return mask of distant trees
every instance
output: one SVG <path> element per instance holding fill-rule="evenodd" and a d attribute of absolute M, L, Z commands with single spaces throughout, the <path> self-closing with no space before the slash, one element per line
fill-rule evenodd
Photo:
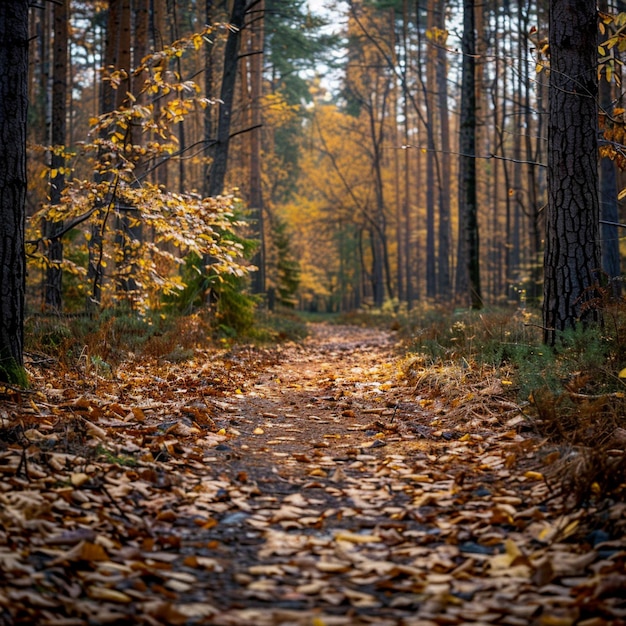
<path fill-rule="evenodd" d="M 575 268 L 560 258 L 561 206 L 574 207 L 581 194 L 594 194 L 586 174 L 584 190 L 577 177 L 547 154 L 547 125 L 552 142 L 570 127 L 560 86 L 553 83 L 552 111 L 547 115 L 547 82 L 548 48 L 559 64 L 567 41 L 560 18 L 550 28 L 564 43 L 548 42 L 548 3 L 493 0 L 487 2 L 428 0 L 353 0 L 326 18 L 311 13 L 305 0 L 199 0 L 111 0 L 107 2 L 61 0 L 33 8 L 30 26 L 31 54 L 28 222 L 30 303 L 50 312 L 124 302 L 134 308 L 157 307 L 187 288 L 189 258 L 203 250 L 204 257 L 193 266 L 211 282 L 207 264 L 238 276 L 245 273 L 243 256 L 255 254 L 246 241 L 255 240 L 257 273 L 244 284 L 273 303 L 273 293 L 285 303 L 336 310 L 365 305 L 412 308 L 418 299 L 474 306 L 528 299 L 538 302 L 542 285 L 543 257 L 550 268 L 545 291 L 558 318 L 544 321 L 555 332 L 592 306 L 583 302 L 592 288 L 588 278 L 569 286 L 572 302 L 561 310 L 564 272 Z M 612 280 L 620 276 L 616 223 L 622 221 L 618 197 L 623 123 L 618 103 L 621 42 L 616 39 L 606 49 L 602 105 L 603 228 L 585 232 L 584 262 L 601 264 L 587 242 L 602 235 L 603 266 Z M 580 130 L 561 144 L 562 150 L 584 150 L 586 173 L 595 151 Z M 624 25 L 607 4 L 600 23 L 608 38 Z M 596 111 L 579 103 L 574 121 L 591 120 Z M 334 24 L 335 37 L 320 30 L 325 18 Z M 598 221 L 597 207 L 584 204 L 589 219 Z M 225 196 L 219 209 L 204 197 Z M 543 227 L 547 218 L 549 234 L 544 258 Z M 545 211 L 550 168 L 550 209 Z M 464 16 L 464 35 L 459 28 L 460 8 Z M 219 257 L 219 245 L 233 257 Z M 342 36 L 344 49 L 333 47 Z"/>

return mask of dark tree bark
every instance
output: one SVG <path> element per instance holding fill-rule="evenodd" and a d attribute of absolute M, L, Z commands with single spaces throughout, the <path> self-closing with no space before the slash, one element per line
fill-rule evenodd
<path fill-rule="evenodd" d="M 16 384 L 26 384 L 26 377 L 23 367 L 23 339 L 25 280 L 25 264 L 24 241 L 26 189 L 26 132 L 28 97 L 28 0 L 15 0 L 0 3 L 0 135 L 3 139 L 0 143 L 0 381 Z"/>
<path fill-rule="evenodd" d="M 103 242 L 102 227 L 103 213 L 102 209 L 98 209 L 95 214 L 95 218 L 91 228 L 91 236 L 88 243 L 89 258 L 87 273 L 87 279 L 91 286 L 91 293 L 86 302 L 86 308 L 92 312 L 98 309 L 101 301 L 104 270 L 102 263 L 102 250 Z M 125 0 L 110 0 L 107 17 L 104 59 L 104 66 L 105 70 L 118 67 L 120 43 L 120 34 L 122 30 L 122 7 Z M 100 113 L 107 113 L 115 109 L 117 92 L 105 81 L 101 81 L 100 104 Z M 96 178 L 100 181 L 104 180 L 104 175 L 98 174 Z"/>
<path fill-rule="evenodd" d="M 598 312 L 588 303 L 593 297 L 600 261 L 598 238 L 599 212 L 598 187 L 597 103 L 598 90 L 597 69 L 597 17 L 595 0 L 583 0 L 573 3 L 568 0 L 553 0 L 550 4 L 550 92 L 548 142 L 548 210 L 546 228 L 544 299 L 543 307 L 544 339 L 547 344 L 554 345 L 561 331 L 575 327 L 578 321 L 589 322 L 597 320 Z"/>
<path fill-rule="evenodd" d="M 214 46 L 208 45 L 204 46 L 205 51 L 204 74 L 205 95 L 208 99 L 213 97 L 214 83 Z M 204 114 L 204 139 L 205 143 L 204 156 L 208 159 L 211 154 L 211 146 L 214 133 L 214 106 L 206 106 Z M 214 4 L 213 0 L 205 0 L 205 24 L 209 25 L 213 24 L 215 18 L 214 13 Z M 209 180 L 209 176 L 205 174 L 203 184 L 203 194 L 208 197 Z"/>
<path fill-rule="evenodd" d="M 250 143 L 249 198 L 250 208 L 253 212 L 254 226 L 254 236 L 259 242 L 259 246 L 252 263 L 259 269 L 252 274 L 252 291 L 256 294 L 263 294 L 266 290 L 266 250 L 264 216 L 264 202 L 262 184 L 262 169 L 261 164 L 262 156 L 261 133 L 262 116 L 263 76 L 264 16 L 265 9 L 264 0 L 260 0 L 252 16 L 251 23 L 251 30 L 249 38 L 250 88 Z"/>
<path fill-rule="evenodd" d="M 174 41 L 178 40 L 180 36 L 179 29 L 178 4 L 176 0 L 167 0 L 166 4 L 167 8 L 167 12 L 170 17 L 170 39 Z M 179 193 L 184 194 L 186 191 L 186 161 L 183 157 L 178 160 L 178 187 Z M 186 139 L 185 124 L 182 120 L 176 125 L 178 137 L 178 147 L 182 155 L 186 150 Z M 174 62 L 176 66 L 176 70 L 179 76 L 183 77 L 182 61 L 180 57 L 177 57 Z"/>
<path fill-rule="evenodd" d="M 618 298 L 621 292 L 620 276 L 621 276 L 618 224 L 619 220 L 619 209 L 617 197 L 617 174 L 615 162 L 607 157 L 600 159 L 599 185 L 600 183 L 601 240 L 602 268 L 610 282 L 611 294 Z M 609 114 L 613 105 L 614 95 L 612 84 L 604 78 L 600 81 L 599 92 L 599 101 L 602 113 Z M 607 0 L 601 0 L 598 4 L 600 11 L 608 12 L 609 8 Z M 599 39 L 600 43 L 604 40 L 605 36 L 601 35 Z"/>
<path fill-rule="evenodd" d="M 474 0 L 464 0 L 464 21 L 462 47 L 463 56 L 462 69 L 462 81 L 460 137 L 459 192 L 459 220 L 460 224 L 458 269 L 457 278 L 457 293 L 462 296 L 469 292 L 469 300 L 471 307 L 477 309 L 483 306 L 480 281 L 479 241 L 477 212 L 476 155 L 476 104 L 475 81 L 475 29 Z"/>
<path fill-rule="evenodd" d="M 69 0 L 59 0 L 54 6 L 53 80 L 52 89 L 51 144 L 56 149 L 51 156 L 51 168 L 55 176 L 50 179 L 50 204 L 59 204 L 65 183 L 65 177 L 63 170 L 65 158 L 62 152 L 66 142 L 68 51 Z M 44 227 L 48 242 L 46 279 L 45 284 L 45 304 L 47 309 L 60 312 L 62 308 L 62 271 L 60 265 L 63 258 L 63 243 L 60 234 L 63 230 L 63 221 L 47 221 Z"/>
<path fill-rule="evenodd" d="M 435 116 L 436 50 L 431 42 L 426 41 L 426 53 L 425 57 L 426 75 L 426 83 L 420 78 L 424 93 L 424 104 L 426 108 L 426 125 L 427 143 L 426 166 L 426 296 L 433 299 L 437 294 L 437 275 L 435 243 L 436 239 L 435 224 L 436 202 L 435 191 L 436 182 L 437 148 L 435 140 Z M 434 3 L 432 0 L 428 3 L 427 16 L 427 28 L 432 31 L 434 24 Z"/>
<path fill-rule="evenodd" d="M 208 196 L 213 197 L 223 193 L 226 174 L 230 140 L 231 117 L 235 90 L 241 33 L 246 10 L 246 0 L 234 0 L 230 23 L 234 28 L 229 32 L 225 48 L 224 61 L 220 99 L 217 135 L 212 154 L 213 160 L 209 177 Z"/>
<path fill-rule="evenodd" d="M 450 126 L 449 122 L 447 73 L 448 68 L 446 40 L 438 40 L 436 65 L 437 69 L 437 96 L 440 121 L 441 152 L 440 163 L 439 200 L 438 266 L 437 268 L 438 296 L 445 301 L 449 299 L 451 291 L 450 258 L 450 232 L 451 222 L 450 191 L 452 187 L 451 180 L 451 165 Z M 442 33 L 445 29 L 445 8 L 446 4 L 444 0 L 438 0 L 435 4 L 436 9 L 435 24 Z"/>

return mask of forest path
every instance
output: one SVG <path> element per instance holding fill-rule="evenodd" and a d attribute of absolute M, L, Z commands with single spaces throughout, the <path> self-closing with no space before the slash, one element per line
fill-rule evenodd
<path fill-rule="evenodd" d="M 116 371 L 115 380 L 83 380 L 82 391 L 43 372 L 40 391 L 32 398 L 0 403 L 4 445 L 0 450 L 0 624 L 204 624 L 272 626 L 495 624 L 549 626 L 618 624 L 626 615 L 621 597 L 626 586 L 623 528 L 615 521 L 617 538 L 606 529 L 584 530 L 580 514 L 566 515 L 551 506 L 548 489 L 533 457 L 534 444 L 517 430 L 525 421 L 503 396 L 497 380 L 466 377 L 456 398 L 444 398 L 432 387 L 421 388 L 401 374 L 393 332 L 353 327 L 313 325 L 308 340 L 271 350 L 244 348 L 219 353 L 199 351 L 194 361 L 130 363 Z M 476 404 L 472 396 L 491 399 Z"/>

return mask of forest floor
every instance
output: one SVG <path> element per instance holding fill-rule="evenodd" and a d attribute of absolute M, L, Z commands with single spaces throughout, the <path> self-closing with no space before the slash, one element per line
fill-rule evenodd
<path fill-rule="evenodd" d="M 271 349 L 198 350 L 194 360 L 177 363 L 138 359 L 124 363 L 113 372 L 60 370 L 54 363 L 31 361 L 32 393 L 5 392 L 0 404 L 0 624 L 75 626 L 102 624 L 334 625 L 425 626 L 463 624 L 492 624 L 552 626 L 626 624 L 626 557 L 625 506 L 609 502 L 603 511 L 565 510 L 548 476 L 545 451 L 528 430 L 526 416 L 507 396 L 505 383 L 493 377 L 460 379 L 457 397 L 444 396 L 423 377 L 407 377 L 400 364 L 406 363 L 391 332 L 346 326 L 312 325 L 308 340 Z"/>

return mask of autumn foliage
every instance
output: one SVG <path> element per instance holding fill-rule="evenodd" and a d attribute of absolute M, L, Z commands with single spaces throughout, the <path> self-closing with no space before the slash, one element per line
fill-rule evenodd
<path fill-rule="evenodd" d="M 71 306 L 80 308 L 88 304 L 108 307 L 122 303 L 139 312 L 157 308 L 190 285 L 184 281 L 193 277 L 180 271 L 189 258 L 205 259 L 195 269 L 207 279 L 203 290 L 218 289 L 223 276 L 244 276 L 250 267 L 244 255 L 245 247 L 236 231 L 240 225 L 240 201 L 234 194 L 206 199 L 196 193 L 174 192 L 150 180 L 149 174 L 169 159 L 177 149 L 173 127 L 187 116 L 208 106 L 211 102 L 199 95 L 200 87 L 191 81 L 177 81 L 176 76 L 162 69 L 169 59 L 179 57 L 189 48 L 198 50 L 209 34 L 208 30 L 176 42 L 161 51 L 148 55 L 132 73 L 133 85 L 141 85 L 136 96 L 128 91 L 120 107 L 92 119 L 89 137 L 74 153 L 58 145 L 48 149 L 63 156 L 64 166 L 42 171 L 54 187 L 61 175 L 66 182 L 58 204 L 46 204 L 29 219 L 30 263 L 44 273 L 50 263 L 47 251 L 51 241 L 44 233 L 44 225 L 59 224 L 55 237 L 65 241 L 65 256 L 59 264 L 73 288 Z M 125 70 L 115 70 L 107 76 L 108 85 L 115 91 L 126 89 L 130 77 Z M 79 178 L 87 163 L 94 172 L 91 178 Z M 166 105 L 155 104 L 165 98 Z M 148 95 L 152 103 L 144 103 Z"/>

